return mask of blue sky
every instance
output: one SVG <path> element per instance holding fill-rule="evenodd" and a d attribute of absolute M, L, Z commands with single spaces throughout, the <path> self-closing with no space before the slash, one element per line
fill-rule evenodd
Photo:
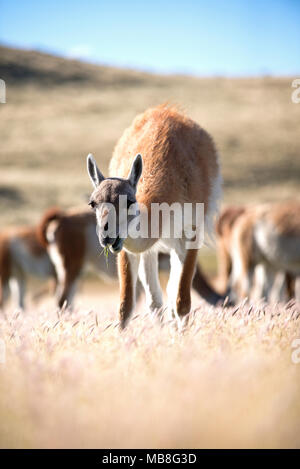
<path fill-rule="evenodd" d="M 0 0 L 0 42 L 8 45 L 42 50 L 65 56 L 81 58 L 88 61 L 166 73 L 190 73 L 198 75 L 218 75 L 235 76 L 268 74 L 281 75 L 297 75 L 300 71 L 300 0 L 239 0 L 218 1 L 214 0 L 197 1 L 193 0 L 179 1 L 161 0 L 141 1 L 51 0 L 35 1 Z"/>

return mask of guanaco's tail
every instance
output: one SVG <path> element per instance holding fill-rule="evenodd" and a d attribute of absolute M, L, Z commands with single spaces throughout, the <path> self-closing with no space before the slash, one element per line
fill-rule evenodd
<path fill-rule="evenodd" d="M 208 282 L 205 276 L 201 270 L 199 265 L 197 264 L 195 273 L 192 284 L 193 288 L 197 291 L 199 295 L 203 298 L 210 304 L 215 305 L 224 301 L 225 297 L 216 292 L 213 288 Z"/>

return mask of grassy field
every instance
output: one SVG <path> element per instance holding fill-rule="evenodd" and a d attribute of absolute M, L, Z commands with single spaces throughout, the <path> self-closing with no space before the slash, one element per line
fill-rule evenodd
<path fill-rule="evenodd" d="M 139 312 L 123 333 L 119 333 L 114 311 L 111 306 L 111 298 L 90 295 L 82 297 L 82 305 L 72 313 L 61 314 L 45 307 L 35 308 L 25 316 L 15 313 L 0 319 L 1 335 L 6 344 L 6 364 L 0 365 L 0 447 L 108 447 L 112 448 L 145 447 L 187 448 L 200 447 L 300 447 L 300 365 L 292 362 L 294 352 L 300 361 L 300 346 L 293 348 L 293 341 L 300 336 L 300 312 L 294 307 L 272 307 L 261 304 L 250 310 L 248 305 L 233 309 L 212 308 L 202 303 L 191 317 L 189 326 L 180 334 L 171 323 L 161 323 L 157 319 Z"/>
<path fill-rule="evenodd" d="M 116 319 L 117 286 L 103 288 L 100 284 L 86 280 L 73 312 L 60 313 L 53 306 L 53 299 L 43 299 L 37 304 L 30 303 L 25 314 L 10 308 L 5 315 L 0 315 L 0 353 L 5 347 L 5 360 L 0 365 L 0 447 L 300 447 L 300 365 L 292 362 L 293 341 L 300 337 L 299 305 L 242 305 L 237 309 L 209 307 L 198 299 L 186 330 L 179 333 L 173 324 L 166 324 L 144 314 L 142 304 L 127 330 L 120 334 Z M 85 202 L 91 189 L 86 172 L 86 155 L 92 151 L 105 174 L 115 142 L 138 112 L 165 101 L 176 103 L 213 135 L 222 158 L 225 203 L 247 203 L 299 197 L 300 155 L 300 106 L 291 102 L 291 78 L 197 78 L 182 76 L 159 76 L 86 64 L 37 53 L 0 48 L 0 77 L 5 79 L 7 88 L 7 104 L 0 104 L 0 226 L 37 223 L 43 210 L 54 204 L 69 207 Z M 202 257 L 206 273 L 215 270 L 214 253 L 206 251 Z"/>

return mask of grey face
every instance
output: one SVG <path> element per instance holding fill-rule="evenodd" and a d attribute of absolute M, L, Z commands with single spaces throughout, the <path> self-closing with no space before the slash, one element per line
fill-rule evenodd
<path fill-rule="evenodd" d="M 103 248 L 108 247 L 112 253 L 116 253 L 120 252 L 127 234 L 128 225 L 133 217 L 128 215 L 129 206 L 136 203 L 136 187 L 142 171 L 142 159 L 140 154 L 136 156 L 127 179 L 115 178 L 104 178 L 97 165 L 92 155 L 88 155 L 87 164 L 89 176 L 95 189 L 91 195 L 89 205 L 95 210 L 97 221 L 97 232 L 100 244 Z"/>

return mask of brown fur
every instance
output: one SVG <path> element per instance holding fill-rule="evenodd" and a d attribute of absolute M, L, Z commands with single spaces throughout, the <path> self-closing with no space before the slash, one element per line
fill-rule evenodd
<path fill-rule="evenodd" d="M 225 236 L 228 234 L 230 235 L 233 226 L 235 222 L 240 215 L 245 212 L 246 208 L 247 207 L 241 206 L 229 206 L 222 210 L 222 211 L 216 222 L 216 231 L 217 235 L 221 236 Z"/>
<path fill-rule="evenodd" d="M 123 250 L 119 255 L 118 265 L 118 269 L 120 281 L 120 296 L 119 315 L 121 324 L 125 325 L 130 315 L 134 305 L 134 287 L 130 263 L 128 258 L 128 254 Z"/>
<path fill-rule="evenodd" d="M 272 223 L 280 235 L 291 237 L 299 237 L 300 231 L 300 203 L 295 201 L 291 201 L 277 204 L 275 208 L 269 212 L 267 211 L 264 216 Z"/>
<path fill-rule="evenodd" d="M 46 232 L 50 222 L 55 220 L 59 220 L 63 215 L 63 211 L 57 207 L 50 207 L 44 214 L 38 225 L 36 232 L 40 243 L 42 246 L 47 247 L 49 243 L 46 234 Z"/>
<path fill-rule="evenodd" d="M 132 124 L 123 134 L 116 146 L 110 164 L 109 171 L 111 176 L 126 178 L 130 170 L 135 155 L 140 152 L 143 157 L 143 172 L 139 182 L 136 197 L 138 202 L 144 203 L 150 212 L 152 202 L 160 203 L 165 202 L 171 204 L 176 201 L 185 202 L 203 202 L 207 209 L 212 187 L 211 182 L 217 174 L 218 168 L 215 145 L 208 133 L 192 120 L 181 114 L 174 108 L 162 105 L 155 108 L 150 109 L 135 118 Z M 180 173 L 180 184 L 177 183 Z"/>
<path fill-rule="evenodd" d="M 64 281 L 58 302 L 59 307 L 62 307 L 66 301 L 67 302 L 69 293 L 73 283 L 76 281 L 80 274 L 83 267 L 84 261 L 85 249 L 86 249 L 84 233 L 80 228 L 81 222 L 85 221 L 86 217 L 81 215 L 73 217 L 64 216 L 66 217 L 60 217 L 60 222 L 55 233 L 55 241 L 60 252 L 63 253 L 63 260 L 65 271 Z"/>
<path fill-rule="evenodd" d="M 195 270 L 195 266 L 197 261 L 197 250 L 187 250 L 185 262 L 183 270 L 180 279 L 179 285 L 176 302 L 177 302 L 177 308 L 179 316 L 183 316 L 189 313 L 191 308 L 191 299 L 190 292 Z"/>
<path fill-rule="evenodd" d="M 233 226 L 234 234 L 234 238 L 230 241 L 234 244 L 237 244 L 236 248 L 238 249 L 241 262 L 241 269 L 240 274 L 242 278 L 246 279 L 249 274 L 252 280 L 255 266 L 255 250 L 256 248 L 254 238 L 254 233 L 255 213 L 251 210 L 248 214 L 247 210 L 238 218 Z M 244 298 L 249 295 L 249 291 L 252 286 L 247 283 L 244 283 L 237 280 L 232 286 L 239 298 Z M 234 250 L 234 247 L 230 248 Z"/>

